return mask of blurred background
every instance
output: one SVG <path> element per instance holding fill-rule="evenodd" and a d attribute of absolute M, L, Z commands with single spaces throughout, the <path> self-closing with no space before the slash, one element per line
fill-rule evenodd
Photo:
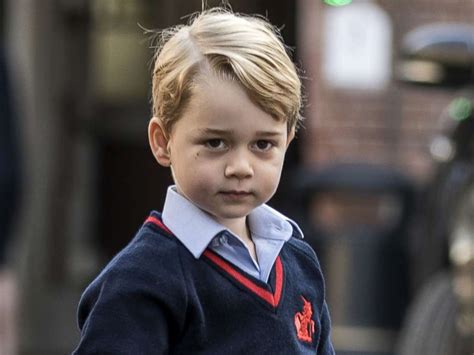
<path fill-rule="evenodd" d="M 338 354 L 472 354 L 474 350 L 474 94 L 474 2 L 470 0 L 354 0 L 343 6 L 332 6 L 338 1 L 294 0 L 232 0 L 234 11 L 265 15 L 281 32 L 301 70 L 306 92 L 305 123 L 289 151 L 280 189 L 270 203 L 303 225 L 307 241 L 316 249 L 326 276 L 328 300 L 333 322 L 333 341 Z M 150 72 L 153 50 L 144 29 L 163 28 L 186 21 L 185 16 L 201 9 L 201 0 L 1 0 L 0 95 L 0 355 L 66 354 L 73 350 L 79 338 L 75 315 L 81 292 L 113 255 L 127 243 L 152 209 L 160 210 L 170 178 L 169 171 L 157 165 L 148 149 L 146 129 L 150 114 Z M 220 1 L 208 1 L 208 6 L 220 5 Z"/>

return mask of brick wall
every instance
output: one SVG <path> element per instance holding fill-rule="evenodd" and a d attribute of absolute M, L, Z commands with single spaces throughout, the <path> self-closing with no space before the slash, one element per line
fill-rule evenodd
<path fill-rule="evenodd" d="M 399 168 L 420 181 L 424 181 L 430 176 L 432 165 L 428 149 L 431 138 L 439 129 L 439 122 L 440 113 L 451 100 L 455 92 L 445 90 L 432 90 L 410 87 L 393 82 L 383 91 L 369 92 L 334 89 L 324 82 L 320 65 L 322 57 L 324 12 L 328 9 L 322 1 L 308 0 L 300 0 L 298 4 L 298 51 L 308 79 L 305 84 L 308 97 L 308 105 L 305 112 L 306 120 L 305 125 L 306 129 L 301 132 L 303 163 L 309 166 L 320 166 L 332 162 L 351 162 L 358 161 L 392 165 Z M 420 25 L 432 22 L 471 22 L 474 17 L 474 0 L 381 0 L 377 3 L 385 10 L 392 21 L 393 29 L 393 52 L 395 57 L 403 34 Z"/>

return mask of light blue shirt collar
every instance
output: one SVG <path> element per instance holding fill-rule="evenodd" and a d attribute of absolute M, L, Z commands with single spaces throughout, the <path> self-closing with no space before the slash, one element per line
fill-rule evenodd
<path fill-rule="evenodd" d="M 199 258 L 208 246 L 218 234 L 225 231 L 240 239 L 222 225 L 213 219 L 211 215 L 202 210 L 177 192 L 175 185 L 168 187 L 166 198 L 163 209 L 162 218 L 164 223 L 192 254 L 195 258 Z M 269 206 L 264 204 L 256 208 L 249 214 L 248 219 L 249 227 L 254 241 L 259 238 L 264 239 L 276 240 L 285 242 L 290 239 L 293 234 L 294 228 L 297 235 L 302 238 L 303 234 L 297 224 L 285 216 Z"/>

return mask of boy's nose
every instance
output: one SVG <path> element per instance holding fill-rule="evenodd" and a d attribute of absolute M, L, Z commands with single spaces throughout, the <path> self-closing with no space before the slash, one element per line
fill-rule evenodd
<path fill-rule="evenodd" d="M 225 168 L 225 176 L 229 178 L 231 177 L 235 177 L 239 179 L 243 179 L 248 178 L 253 176 L 253 169 L 249 160 L 244 154 L 234 154 L 228 161 Z"/>

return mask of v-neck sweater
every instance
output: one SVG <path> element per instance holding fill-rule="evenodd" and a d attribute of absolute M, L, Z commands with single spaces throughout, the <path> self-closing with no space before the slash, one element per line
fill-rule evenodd
<path fill-rule="evenodd" d="M 269 206 L 264 204 L 253 209 L 246 217 L 246 222 L 251 234 L 257 258 L 253 258 L 248 247 L 240 237 L 215 220 L 211 215 L 204 211 L 177 191 L 177 187 L 173 185 L 168 188 L 161 218 L 166 226 L 182 243 L 197 260 L 206 249 L 210 249 L 242 270 L 263 281 L 268 282 L 269 275 L 282 246 L 294 233 L 299 233 L 299 237 L 303 238 L 303 233 L 295 222 Z"/>
<path fill-rule="evenodd" d="M 267 283 L 246 273 L 208 248 L 199 259 L 194 258 L 183 245 L 162 222 L 159 214 L 154 213 L 145 223 L 131 242 L 114 258 L 88 287 L 81 298 L 78 311 L 78 321 L 82 339 L 73 354 L 267 354 L 334 354 L 330 336 L 330 320 L 325 300 L 323 276 L 315 253 L 307 243 L 295 237 L 286 242 L 274 264 Z"/>

